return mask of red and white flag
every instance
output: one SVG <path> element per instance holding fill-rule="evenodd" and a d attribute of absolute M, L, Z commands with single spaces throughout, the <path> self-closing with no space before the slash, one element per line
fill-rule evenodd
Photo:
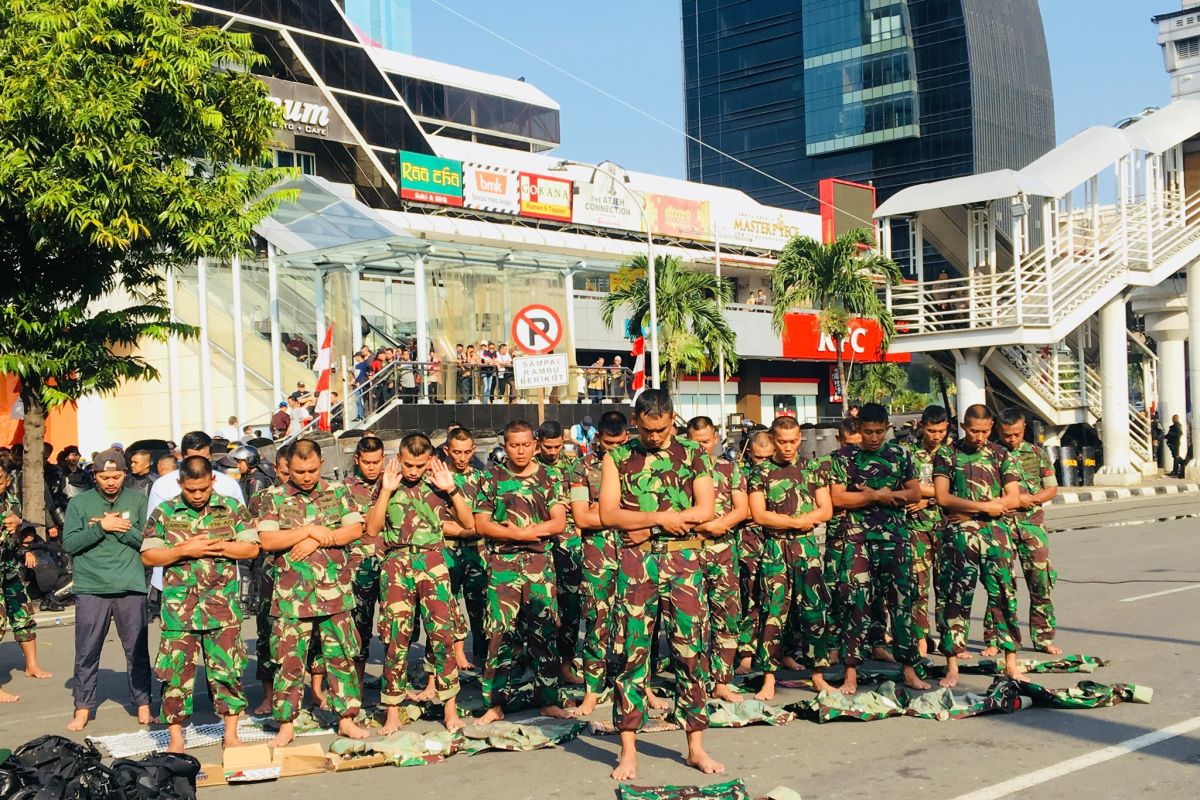
<path fill-rule="evenodd" d="M 331 431 L 330 417 L 331 403 L 331 376 L 333 325 L 331 323 L 328 328 L 314 364 L 314 370 L 317 375 L 316 392 L 317 396 L 314 412 L 318 418 L 318 429 L 322 431 Z"/>
<path fill-rule="evenodd" d="M 640 336 L 633 342 L 631 354 L 635 359 L 634 364 L 632 381 L 633 397 L 635 401 L 640 393 L 645 390 L 646 375 L 645 352 L 645 338 Z"/>

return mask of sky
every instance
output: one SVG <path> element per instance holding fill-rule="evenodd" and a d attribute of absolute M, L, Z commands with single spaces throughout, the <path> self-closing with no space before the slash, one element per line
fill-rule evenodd
<path fill-rule="evenodd" d="M 412 0 L 414 54 L 509 77 L 523 77 L 561 104 L 561 145 L 555 154 L 588 162 L 612 161 L 628 169 L 685 178 L 682 64 L 679 0 Z M 1111 125 L 1149 106 L 1167 104 L 1170 90 L 1151 15 L 1180 9 L 1180 0 L 1040 0 L 1049 47 L 1059 142 L 1091 125 Z"/>

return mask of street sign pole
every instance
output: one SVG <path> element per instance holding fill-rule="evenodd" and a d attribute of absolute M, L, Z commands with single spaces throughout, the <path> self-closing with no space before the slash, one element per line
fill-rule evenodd
<path fill-rule="evenodd" d="M 540 427 L 545 421 L 545 389 L 540 387 L 537 389 L 538 403 L 538 423 Z"/>

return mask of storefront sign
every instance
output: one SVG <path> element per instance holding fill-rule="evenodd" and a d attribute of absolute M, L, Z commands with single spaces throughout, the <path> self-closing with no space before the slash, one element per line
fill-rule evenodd
<path fill-rule="evenodd" d="M 714 202 L 713 211 L 718 239 L 722 246 L 741 247 L 756 250 L 781 250 L 788 241 L 797 236 L 807 236 L 820 241 L 821 233 L 821 219 L 818 215 L 762 206 L 751 201 L 743 203 L 728 201 Z"/>
<path fill-rule="evenodd" d="M 840 403 L 844 402 L 843 391 L 841 384 L 841 378 L 836 365 L 830 365 L 830 390 L 829 402 L 834 403 Z"/>
<path fill-rule="evenodd" d="M 399 150 L 398 160 L 402 198 L 418 202 L 439 204 L 459 207 L 463 206 L 462 162 Z"/>
<path fill-rule="evenodd" d="M 468 162 L 463 162 L 463 205 L 468 208 L 486 211 L 516 215 L 520 211 L 517 170 L 489 166 Z"/>
<path fill-rule="evenodd" d="M 647 214 L 652 225 L 653 234 L 657 236 L 704 241 L 712 241 L 711 209 L 709 201 L 697 201 L 647 193 L 644 195 Z"/>
<path fill-rule="evenodd" d="M 833 361 L 837 359 L 837 348 L 831 336 L 821 333 L 819 315 L 812 313 L 796 313 L 785 316 L 785 329 L 783 335 L 783 357 L 808 360 Z M 843 359 L 860 363 L 874 363 L 880 361 L 879 350 L 882 339 L 882 331 L 878 323 L 872 320 L 852 319 L 849 334 L 842 342 Z M 888 353 L 883 360 L 904 363 L 911 362 L 911 353 Z"/>
<path fill-rule="evenodd" d="M 572 198 L 572 181 L 564 179 L 522 172 L 518 174 L 519 200 L 519 212 L 522 216 L 566 222 L 571 222 Z"/>
<path fill-rule="evenodd" d="M 350 130 L 331 108 L 321 89 L 316 86 L 266 77 L 259 77 L 267 87 L 269 99 L 283 110 L 283 121 L 281 130 L 300 135 L 347 143 L 355 143 Z"/>
<path fill-rule="evenodd" d="M 579 183 L 573 206 L 573 223 L 637 232 L 643 230 L 642 193 L 631 190 L 625 182 L 626 175 L 613 165 L 607 163 L 598 166 L 590 183 Z"/>

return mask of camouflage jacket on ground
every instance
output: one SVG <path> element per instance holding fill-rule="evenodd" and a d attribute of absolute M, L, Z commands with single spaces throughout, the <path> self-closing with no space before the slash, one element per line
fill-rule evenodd
<path fill-rule="evenodd" d="M 373 483 L 366 481 L 357 469 L 344 483 L 349 492 L 353 501 L 364 518 L 375 501 L 378 497 L 380 484 L 378 479 Z M 376 548 L 376 540 L 370 537 L 362 536 L 350 549 L 351 555 L 357 559 L 371 558 L 377 555 Z"/>
<path fill-rule="evenodd" d="M 1006 484 L 1020 481 L 1021 477 L 1015 462 L 999 443 L 989 442 L 975 452 L 964 449 L 962 440 L 940 447 L 935 455 L 933 473 L 935 477 L 949 478 L 951 494 L 963 499 L 978 502 L 984 502 L 1002 498 Z"/>
<path fill-rule="evenodd" d="M 334 614 L 350 610 L 355 602 L 351 589 L 352 579 L 352 561 L 348 545 L 343 547 L 320 547 L 307 558 L 295 561 L 286 550 L 276 558 L 277 573 L 271 607 L 271 616 L 298 619 Z M 277 493 L 266 493 L 257 527 L 259 533 L 293 529 L 312 524 L 321 525 L 333 530 L 346 525 L 363 523 L 363 516 L 343 483 L 321 479 L 310 492 L 304 492 L 290 482 Z"/>
<path fill-rule="evenodd" d="M 861 486 L 871 489 L 902 490 L 905 484 L 916 477 L 911 456 L 907 450 L 895 441 L 883 442 L 879 450 L 871 452 L 859 446 L 847 460 L 845 475 L 839 474 L 834 482 L 845 485 L 850 492 Z M 847 511 L 849 539 L 878 541 L 897 540 L 907 536 L 906 520 L 907 512 L 902 508 L 873 504 L 866 507 Z"/>
<path fill-rule="evenodd" d="M 1053 466 L 1044 450 L 1036 445 L 1024 441 L 1015 449 L 1009 452 L 1009 456 L 1019 476 L 1020 488 L 1023 493 L 1035 494 L 1046 488 L 1058 485 Z M 1028 510 L 1017 510 L 1014 514 L 1015 519 L 1041 525 L 1045 524 L 1045 515 L 1042 505 Z"/>
<path fill-rule="evenodd" d="M 239 601 L 239 587 L 236 561 L 224 558 L 188 558 L 164 567 L 161 609 L 162 629 L 172 631 L 212 630 L 240 626 L 244 616 Z M 194 509 L 186 503 L 181 495 L 162 503 L 152 511 L 144 529 L 141 551 L 179 547 L 195 537 L 206 537 L 224 541 L 259 542 L 246 509 L 236 499 L 213 493 L 204 509 Z"/>
<path fill-rule="evenodd" d="M 535 469 L 527 476 L 514 475 L 503 463 L 481 474 L 478 491 L 472 508 L 475 513 L 488 515 L 495 523 L 509 522 L 518 527 L 528 527 L 550 520 L 550 509 L 565 502 L 566 493 L 563 487 L 563 477 L 557 469 L 545 465 L 534 459 Z M 521 542 L 492 540 L 487 544 L 494 552 L 548 552 L 551 539 L 543 539 L 536 542 Z"/>
<path fill-rule="evenodd" d="M 424 548 L 442 547 L 444 543 L 442 524 L 452 520 L 450 499 L 423 477 L 419 482 L 411 485 L 403 481 L 388 501 L 386 521 L 379 537 L 382 552 L 399 547 L 412 546 Z"/>
<path fill-rule="evenodd" d="M 916 439 L 907 445 L 917 478 L 923 486 L 933 484 L 934 461 L 937 453 L 941 446 L 932 451 L 926 450 L 921 444 L 920 440 Z M 933 498 L 927 498 L 929 502 L 925 509 L 908 514 L 908 524 L 911 529 L 917 531 L 932 531 L 940 525 L 942 517 L 941 510 L 936 504 Z"/>
<path fill-rule="evenodd" d="M 750 474 L 747 486 L 748 494 L 760 493 L 764 494 L 766 511 L 795 518 L 815 510 L 817 489 L 827 486 L 815 462 L 799 461 L 795 463 L 780 464 L 772 457 L 758 465 Z M 800 535 L 800 531 L 779 531 L 764 526 L 764 531 L 769 535 Z"/>
<path fill-rule="evenodd" d="M 560 485 L 563 493 L 560 499 L 567 511 L 566 527 L 564 533 L 560 538 L 569 539 L 579 536 L 570 508 L 570 481 L 569 477 L 573 472 L 580 459 L 564 450 L 552 465 L 542 460 L 540 455 L 536 457 L 543 465 L 556 469 L 561 477 Z"/>
<path fill-rule="evenodd" d="M 692 508 L 695 500 L 694 485 L 697 478 L 711 476 L 712 464 L 707 454 L 695 443 L 688 440 L 672 439 L 666 449 L 650 451 L 639 437 L 612 449 L 609 453 L 619 473 L 621 507 L 628 510 L 645 512 L 682 511 Z"/>

